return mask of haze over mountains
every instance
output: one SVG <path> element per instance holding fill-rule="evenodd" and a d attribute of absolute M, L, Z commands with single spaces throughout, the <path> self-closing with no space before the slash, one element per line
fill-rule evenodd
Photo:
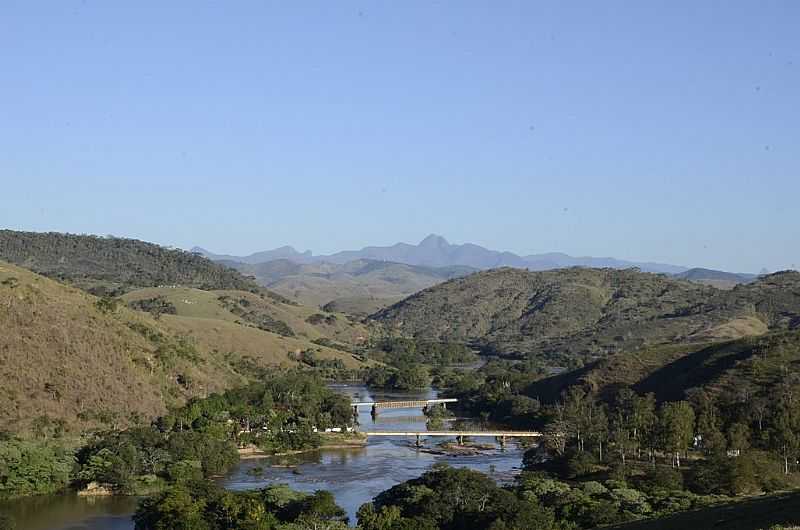
<path fill-rule="evenodd" d="M 255 253 L 248 256 L 238 256 L 215 254 L 197 246 L 192 251 L 253 277 L 261 284 L 301 304 L 324 307 L 363 316 L 395 303 L 404 297 L 447 280 L 467 275 L 477 271 L 506 267 L 539 271 L 577 267 L 622 269 L 637 268 L 643 272 L 662 273 L 693 282 L 711 285 L 718 288 L 731 289 L 736 285 L 753 281 L 756 276 L 660 263 L 628 261 L 609 257 L 575 257 L 561 253 L 549 253 L 521 256 L 511 252 L 492 250 L 471 243 L 451 244 L 442 236 L 431 234 L 416 245 L 400 243 L 389 246 L 370 246 L 357 250 L 347 250 L 328 255 L 314 255 L 311 251 L 299 252 L 290 246 Z"/>
<path fill-rule="evenodd" d="M 216 261 L 231 261 L 249 264 L 256 264 L 278 259 L 286 259 L 299 263 L 325 262 L 339 264 L 362 259 L 386 261 L 418 266 L 435 267 L 464 266 L 479 269 L 488 269 L 508 266 L 533 270 L 544 270 L 576 266 L 600 268 L 627 268 L 636 267 L 645 272 L 675 274 L 687 271 L 690 267 L 659 263 L 627 261 L 609 257 L 575 257 L 560 253 L 549 253 L 520 256 L 512 252 L 492 250 L 471 243 L 459 244 L 450 244 L 443 236 L 431 234 L 416 245 L 404 243 L 399 243 L 389 246 L 370 246 L 357 250 L 347 250 L 328 255 L 314 255 L 311 251 L 299 252 L 290 246 L 286 246 L 245 256 L 235 256 L 215 254 L 199 247 L 195 247 L 191 250 Z"/>

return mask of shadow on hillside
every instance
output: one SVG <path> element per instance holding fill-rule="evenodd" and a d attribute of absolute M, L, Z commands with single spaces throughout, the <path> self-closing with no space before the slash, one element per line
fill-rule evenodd
<path fill-rule="evenodd" d="M 753 354 L 751 346 L 738 341 L 706 347 L 672 362 L 652 373 L 633 386 L 636 392 L 641 394 L 653 392 L 659 401 L 666 400 L 671 401 L 683 399 L 685 390 L 699 386 L 704 386 L 714 382 L 721 375 L 735 366 L 737 362 L 748 358 Z"/>
<path fill-rule="evenodd" d="M 682 513 L 660 519 L 630 523 L 611 527 L 622 530 L 682 530 L 691 529 L 750 530 L 767 529 L 774 525 L 795 525 L 800 523 L 800 493 L 794 492 L 748 500 L 700 510 Z"/>
<path fill-rule="evenodd" d="M 551 403 L 556 401 L 560 398 L 563 391 L 570 386 L 580 383 L 586 375 L 593 371 L 600 361 L 594 361 L 576 370 L 568 371 L 536 381 L 529 385 L 523 393 L 528 396 L 539 400 L 543 403 Z"/>

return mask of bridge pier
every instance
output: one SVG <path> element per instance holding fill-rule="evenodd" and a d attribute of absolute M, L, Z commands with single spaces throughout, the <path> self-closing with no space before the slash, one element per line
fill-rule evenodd
<path fill-rule="evenodd" d="M 462 435 L 458 435 L 460 436 L 457 436 L 457 443 L 459 446 L 463 445 L 464 440 Z"/>
<path fill-rule="evenodd" d="M 422 446 L 420 434 L 417 434 L 416 436 L 416 440 L 415 444 L 417 448 L 420 448 Z"/>
<path fill-rule="evenodd" d="M 504 449 L 506 446 L 506 436 L 504 435 L 499 437 L 498 436 L 497 440 L 499 443 L 500 447 Z"/>
<path fill-rule="evenodd" d="M 378 415 L 378 410 L 377 405 L 372 405 L 371 411 L 371 415 L 374 417 L 377 417 Z"/>

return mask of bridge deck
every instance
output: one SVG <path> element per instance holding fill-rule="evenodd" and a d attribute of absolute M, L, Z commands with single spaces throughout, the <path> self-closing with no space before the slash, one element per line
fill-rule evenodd
<path fill-rule="evenodd" d="M 457 437 L 461 436 L 466 437 L 539 437 L 543 435 L 538 432 L 500 431 L 398 431 L 394 432 L 390 431 L 368 431 L 359 433 L 368 436 L 422 437 L 426 436 L 445 437 Z"/>
<path fill-rule="evenodd" d="M 415 408 L 433 404 L 454 403 L 458 401 L 456 398 L 443 398 L 439 399 L 419 400 L 393 401 L 374 401 L 354 402 L 350 403 L 352 407 L 371 406 L 378 408 Z"/>

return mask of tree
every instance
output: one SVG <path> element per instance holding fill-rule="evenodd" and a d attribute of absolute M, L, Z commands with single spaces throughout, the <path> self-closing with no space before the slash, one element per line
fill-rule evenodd
<path fill-rule="evenodd" d="M 781 394 L 780 398 L 775 402 L 772 417 L 770 435 L 770 444 L 774 451 L 780 455 L 784 462 L 784 473 L 789 475 L 790 467 L 790 459 L 797 453 L 800 442 L 798 435 L 800 428 L 800 414 L 798 414 L 796 400 L 793 394 L 789 389 L 785 389 Z"/>
<path fill-rule="evenodd" d="M 652 456 L 652 449 L 656 442 L 655 435 L 657 420 L 654 394 L 650 393 L 644 396 L 639 396 L 629 388 L 623 388 L 618 391 L 613 404 L 615 429 L 617 430 L 615 440 L 629 440 L 625 445 L 625 453 L 634 452 L 638 458 L 643 445 L 647 445 Z M 622 430 L 627 430 L 629 434 L 623 435 Z"/>
<path fill-rule="evenodd" d="M 322 490 L 318 490 L 313 494 L 291 503 L 281 512 L 281 518 L 293 521 L 302 519 L 311 520 L 335 521 L 339 522 L 346 523 L 348 519 L 344 510 L 336 504 L 333 494 L 328 491 Z"/>
<path fill-rule="evenodd" d="M 674 467 L 680 467 L 680 452 L 686 450 L 692 442 L 695 416 L 690 404 L 685 401 L 663 403 L 659 417 L 661 446 L 664 451 L 672 454 L 672 463 Z"/>
<path fill-rule="evenodd" d="M 719 413 L 715 404 L 707 392 L 704 389 L 696 388 L 687 392 L 689 399 L 693 406 L 697 420 L 695 432 L 699 435 L 702 447 L 708 454 L 718 454 L 724 452 L 726 445 L 726 440 L 720 429 L 720 422 Z"/>
<path fill-rule="evenodd" d="M 750 448 L 750 439 L 751 435 L 750 430 L 746 424 L 738 422 L 730 425 L 727 433 L 728 447 L 737 453 L 737 455 Z"/>
<path fill-rule="evenodd" d="M 204 512 L 208 501 L 200 495 L 194 494 L 189 486 L 176 486 L 154 497 L 147 498 L 142 501 L 133 517 L 136 530 L 212 530 L 206 518 Z"/>
<path fill-rule="evenodd" d="M 637 446 L 631 432 L 628 421 L 621 410 L 617 410 L 612 418 L 611 427 L 611 440 L 615 452 L 619 457 L 622 466 L 626 465 L 627 456 Z"/>

